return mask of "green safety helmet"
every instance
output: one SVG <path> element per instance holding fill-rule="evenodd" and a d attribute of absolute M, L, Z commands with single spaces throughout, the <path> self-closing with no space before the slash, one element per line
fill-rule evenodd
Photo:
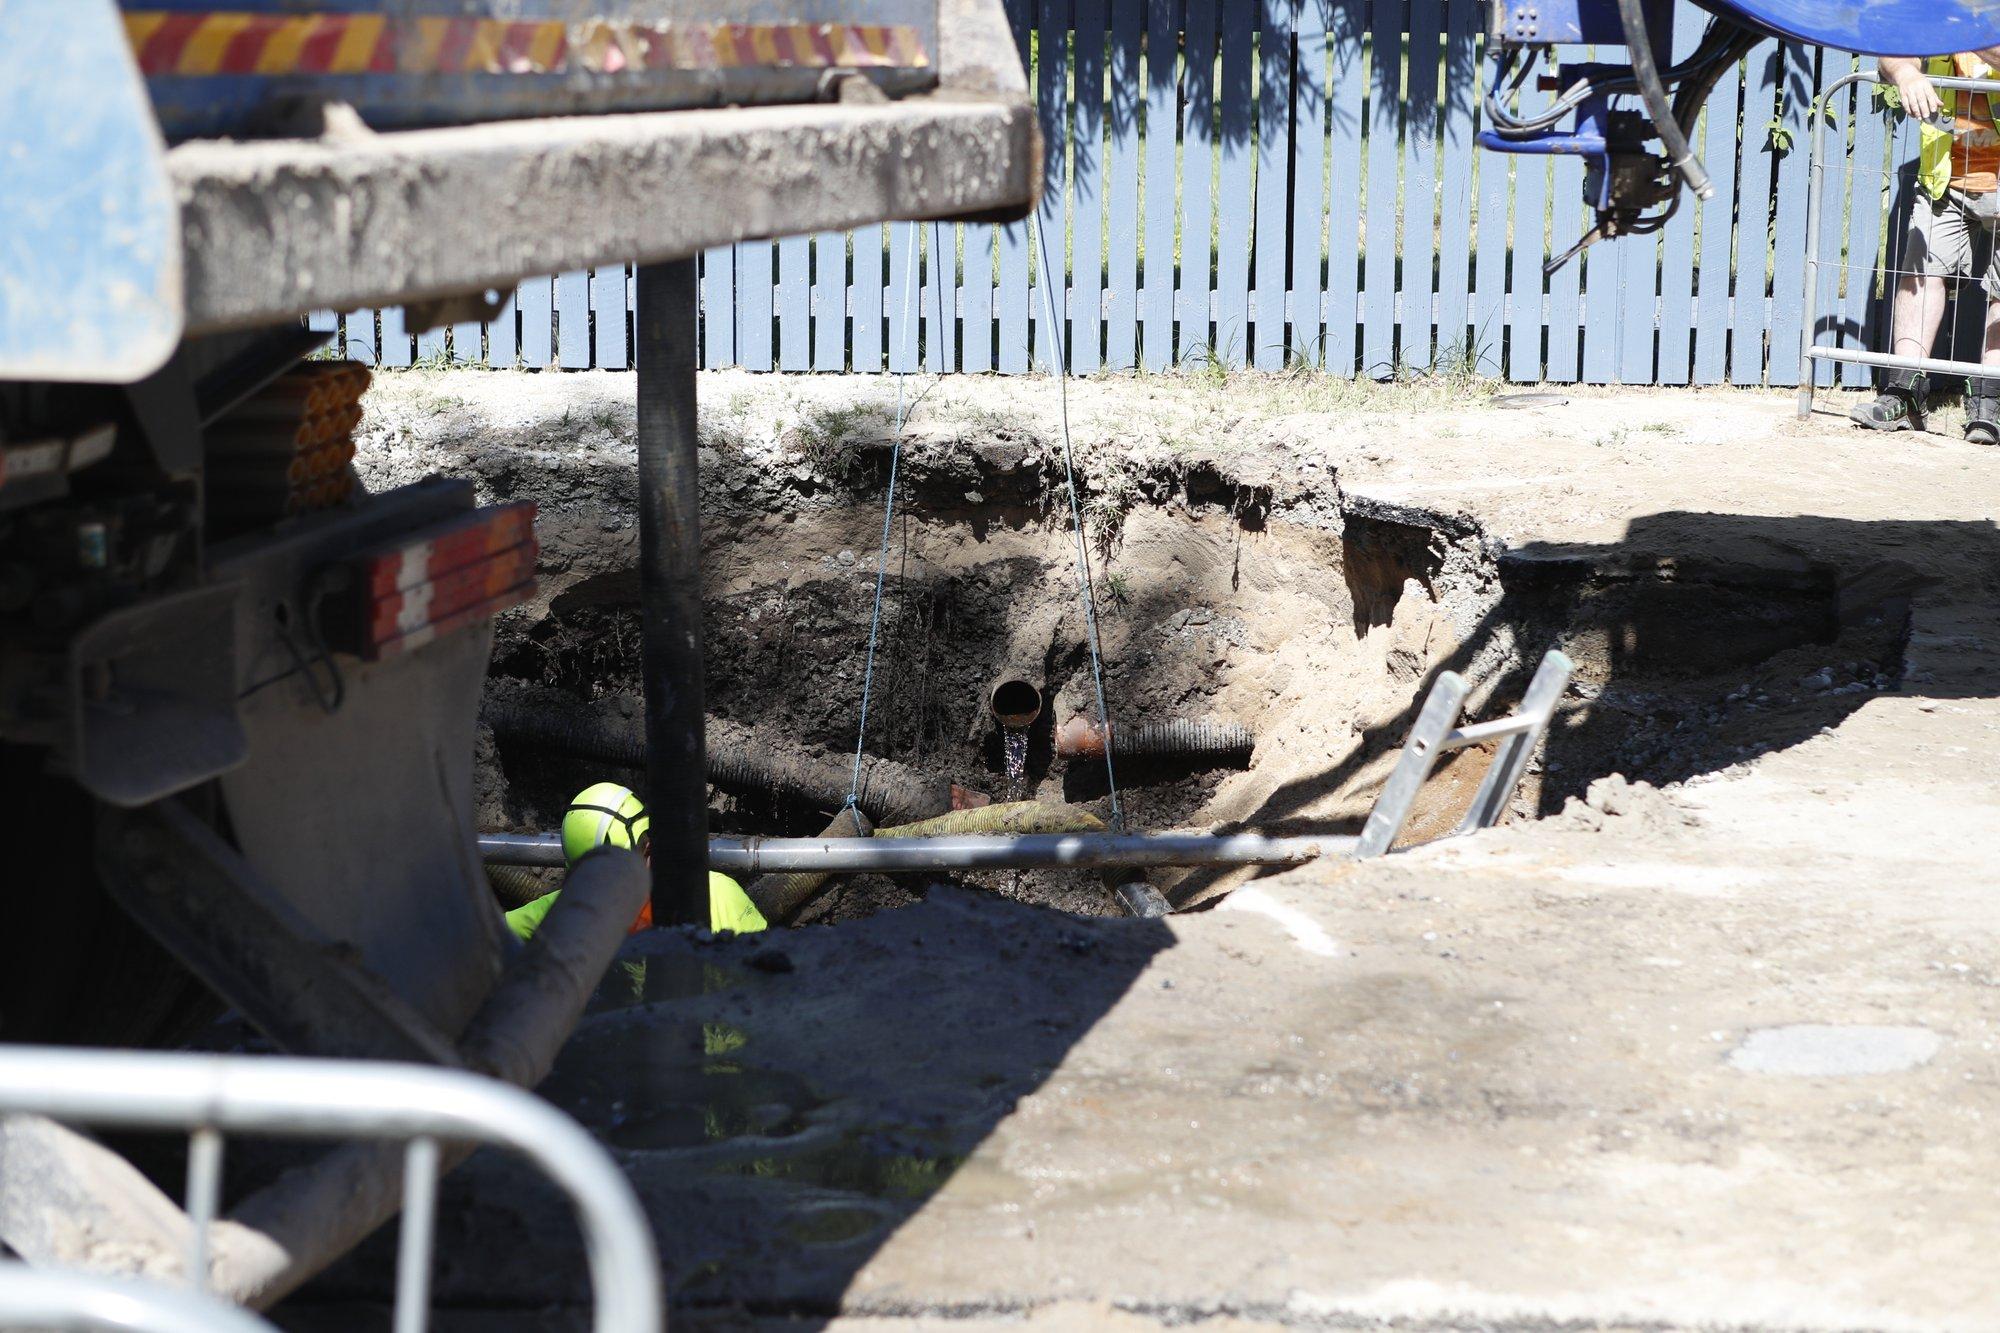
<path fill-rule="evenodd" d="M 612 782 L 602 782 L 588 787 L 572 800 L 562 820 L 561 836 L 565 862 L 571 865 L 594 848 L 605 845 L 638 850 L 649 832 L 650 822 L 643 803 L 630 788 Z"/>

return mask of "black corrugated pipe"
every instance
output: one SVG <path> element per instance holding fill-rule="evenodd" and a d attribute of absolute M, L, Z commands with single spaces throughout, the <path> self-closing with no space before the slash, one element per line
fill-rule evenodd
<path fill-rule="evenodd" d="M 706 739 L 706 779 L 725 791 L 762 793 L 830 810 L 844 807 L 852 774 L 851 765 L 792 753 L 758 733 L 715 726 Z M 580 710 L 570 711 L 489 700 L 480 715 L 502 743 L 516 742 L 643 772 L 646 760 L 643 735 L 628 721 Z M 903 764 L 865 756 L 856 806 L 878 824 L 895 825 L 931 818 L 957 808 L 968 796 L 943 779 L 928 777 Z"/>
<path fill-rule="evenodd" d="M 1247 726 L 1233 722 L 1175 720 L 1127 726 L 1111 723 L 1109 731 L 1116 758 L 1181 758 L 1207 761 L 1216 767 L 1247 767 L 1256 742 Z M 1058 729 L 1055 742 L 1057 754 L 1066 759 L 1103 757 L 1107 733 L 1088 717 L 1077 716 Z"/>
<path fill-rule="evenodd" d="M 694 342 L 697 313 L 696 264 L 693 258 L 639 266 L 636 277 L 636 361 L 638 506 L 640 525 L 641 640 L 650 824 L 652 920 L 660 926 L 706 922 L 710 919 L 706 865 L 708 801 L 704 778 L 705 723 L 701 607 L 698 450 Z"/>

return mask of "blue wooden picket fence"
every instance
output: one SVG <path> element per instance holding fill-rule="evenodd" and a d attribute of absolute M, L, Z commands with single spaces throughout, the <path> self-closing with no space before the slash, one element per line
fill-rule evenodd
<path fill-rule="evenodd" d="M 1589 227 L 1579 159 L 1495 156 L 1476 149 L 1485 0 L 1009 0 L 1008 9 L 1039 100 L 1048 176 L 1036 221 L 1062 285 L 1058 314 L 1076 372 L 1218 364 L 1273 369 L 1305 363 L 1342 376 L 1464 370 L 1521 381 L 1796 385 L 1806 266 L 1808 115 L 1818 92 L 1856 67 L 1854 56 L 1768 40 L 1717 86 L 1696 140 L 1718 186 L 1711 200 L 1687 199 L 1660 233 L 1597 246 L 1545 279 L 1541 266 Z M 700 258 L 700 364 L 763 371 L 1045 371 L 1052 341 L 1034 230 L 1025 225 L 898 224 L 716 249 Z M 349 354 L 390 366 L 429 364 L 628 369 L 635 284 L 627 267 L 527 280 L 497 319 L 412 335 L 398 310 L 315 315 L 315 327 L 340 329 Z M 1895 176 L 1914 148 L 1862 85 L 1833 110 L 1817 304 L 1828 340 L 1873 346 L 1883 310 L 1879 262 L 1898 196 Z M 1674 49 L 1683 55 L 1699 36 L 1700 10 L 1681 6 Z"/>

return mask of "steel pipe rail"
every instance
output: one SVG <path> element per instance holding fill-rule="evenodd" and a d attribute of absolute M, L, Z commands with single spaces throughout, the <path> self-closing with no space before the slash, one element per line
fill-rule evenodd
<path fill-rule="evenodd" d="M 17 1262 L 0 1262 L 0 1329 L 84 1330 L 131 1333 L 276 1333 L 275 1326 L 254 1315 L 226 1303 L 151 1280 L 103 1277 L 70 1271 L 41 1270 Z"/>
<path fill-rule="evenodd" d="M 65 1121 L 130 1129 L 208 1131 L 298 1137 L 469 1141 L 503 1146 L 527 1157 L 568 1193 L 577 1207 L 597 1300 L 594 1327 L 601 1333 L 653 1333 L 661 1327 L 660 1274 L 647 1220 L 629 1183 L 605 1150 L 571 1119 L 519 1088 L 469 1073 L 398 1063 L 102 1051 L 0 1046 L 0 1113 L 38 1114 Z M 418 1213 L 427 1217 L 436 1182 L 432 1174 L 428 1188 L 417 1184 Z"/>
<path fill-rule="evenodd" d="M 731 873 L 903 873 L 930 870 L 1005 870 L 1060 867 L 1079 868 L 1296 864 L 1326 856 L 1351 854 L 1357 839 L 1338 835 L 1274 837 L 1252 834 L 1152 833 L 1123 835 L 1087 833 L 953 836 L 922 838 L 710 838 L 708 862 L 710 868 Z M 500 864 L 560 865 L 560 839 L 553 835 L 482 835 L 479 848 L 487 861 Z"/>

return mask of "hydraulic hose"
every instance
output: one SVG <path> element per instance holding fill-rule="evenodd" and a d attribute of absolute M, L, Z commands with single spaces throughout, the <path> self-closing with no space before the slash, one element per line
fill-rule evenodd
<path fill-rule="evenodd" d="M 1666 150 L 1669 160 L 1698 199 L 1706 200 L 1714 194 L 1714 188 L 1702 163 L 1694 153 L 1675 114 L 1656 64 L 1644 12 L 1644 0 L 1618 0 L 1618 8 L 1633 72 L 1648 114 Z"/>

